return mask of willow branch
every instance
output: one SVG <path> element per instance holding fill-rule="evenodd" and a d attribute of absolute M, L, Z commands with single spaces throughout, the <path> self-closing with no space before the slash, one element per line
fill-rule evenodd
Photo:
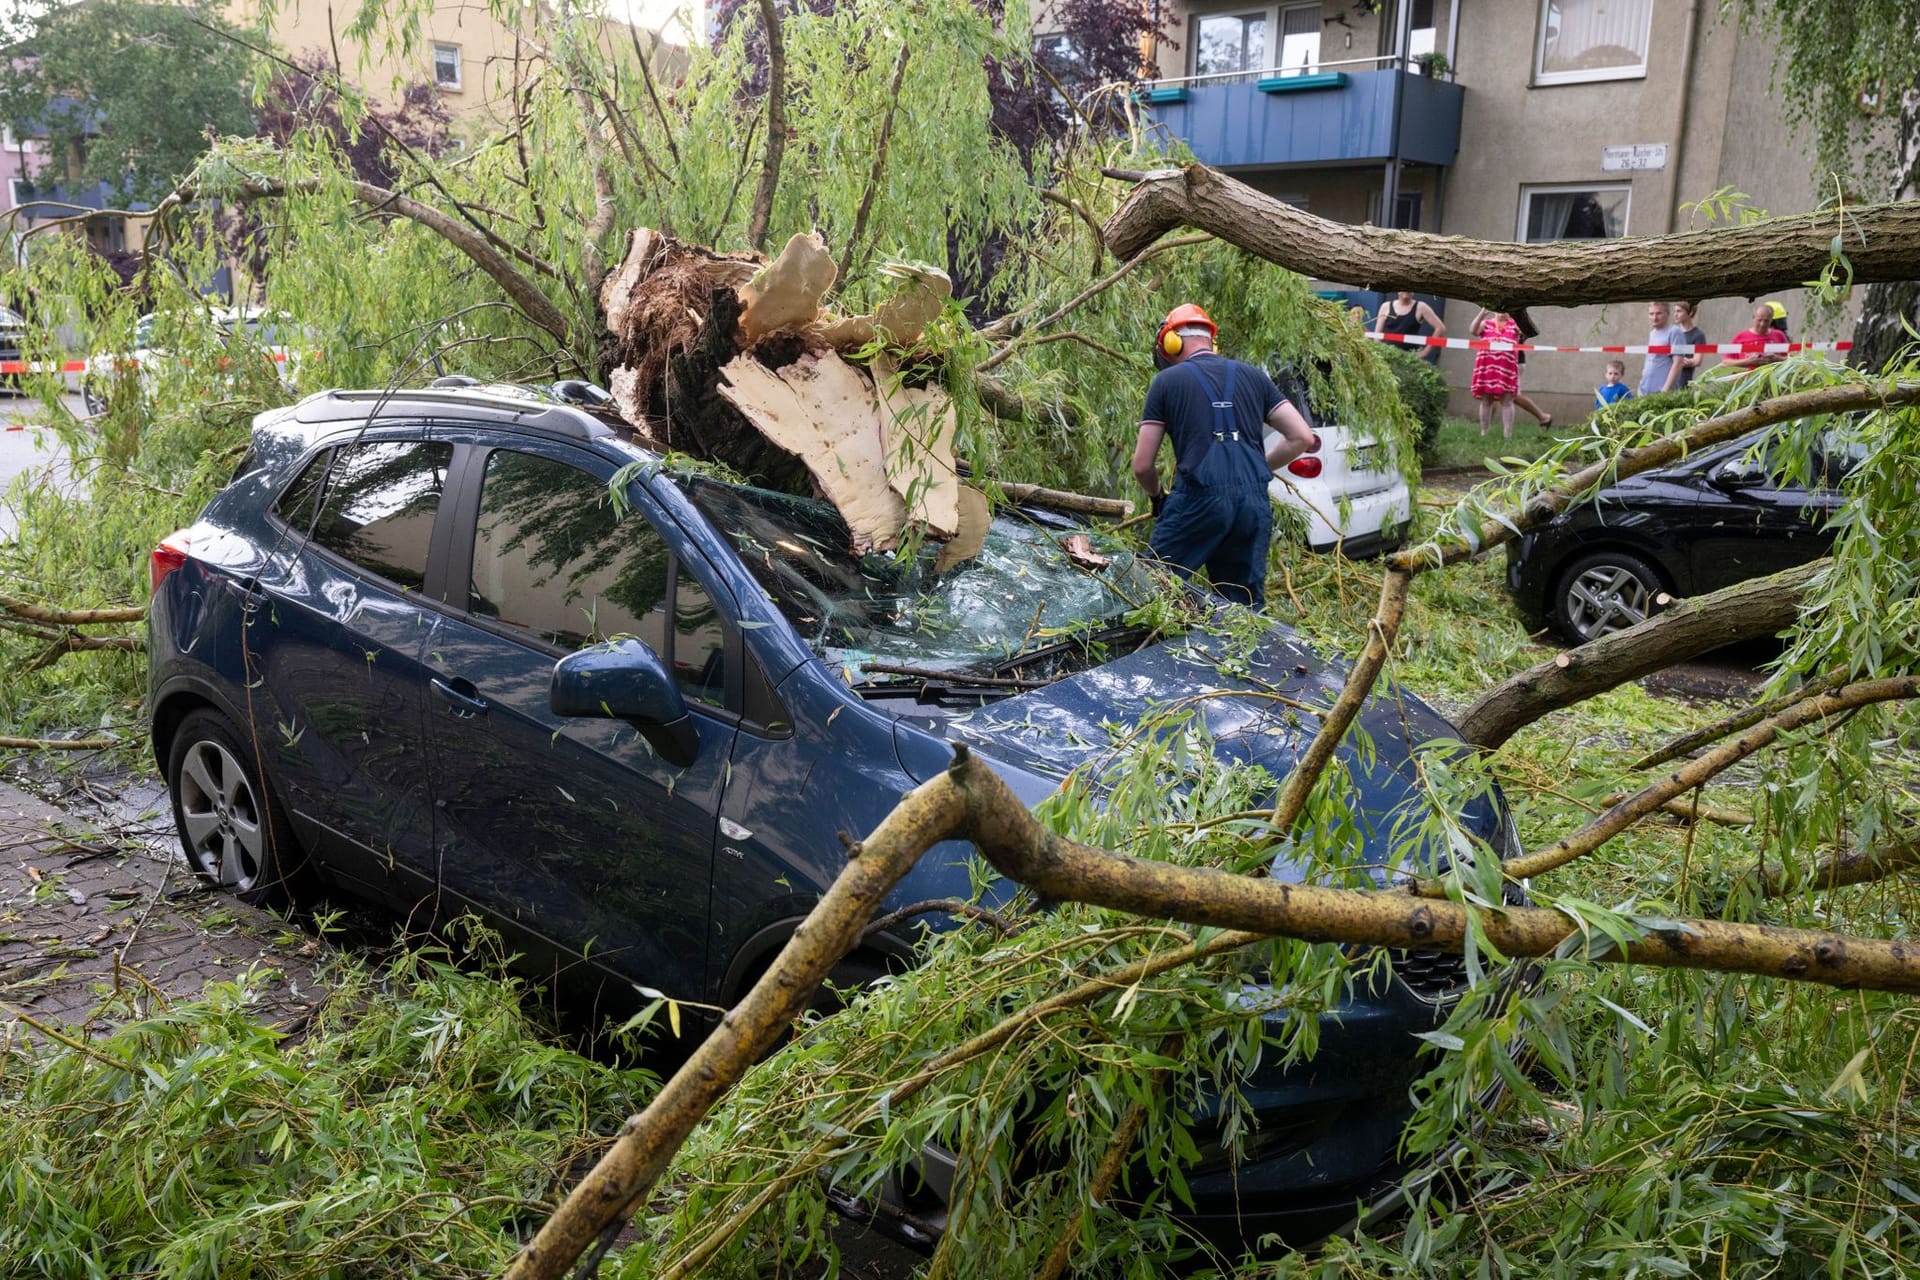
<path fill-rule="evenodd" d="M 1390 567 L 1385 575 L 1375 617 L 1369 622 L 1367 643 L 1351 669 L 1347 683 L 1325 715 L 1308 748 L 1288 774 L 1271 817 L 1278 836 L 1284 836 L 1302 812 L 1312 788 L 1333 757 L 1343 736 L 1365 703 L 1392 647 L 1404 614 L 1407 595 L 1414 573 L 1406 568 Z"/>
<path fill-rule="evenodd" d="M 1775 899 L 1809 888 L 1827 890 L 1873 882 L 1907 871 L 1920 870 L 1920 839 L 1911 836 L 1901 842 L 1881 848 L 1835 852 L 1801 873 L 1790 875 L 1785 868 L 1769 864 L 1761 870 L 1763 894 Z"/>
<path fill-rule="evenodd" d="M 1837 668 L 1795 690 L 1768 702 L 1754 705 L 1706 726 L 1675 738 L 1664 746 L 1630 764 L 1627 770 L 1638 771 L 1662 765 L 1751 726 L 1811 697 L 1828 692 L 1846 683 L 1848 671 Z"/>
<path fill-rule="evenodd" d="M 49 667 L 69 654 L 84 651 L 113 651 L 142 652 L 145 647 L 143 639 L 136 636 L 94 637 L 71 631 L 63 631 L 38 654 L 20 667 L 19 672 L 23 675 Z"/>
<path fill-rule="evenodd" d="M 843 286 L 852 276 L 873 204 L 884 174 L 894 122 L 901 96 L 906 68 L 909 60 L 910 46 L 903 44 L 896 58 L 889 90 L 889 100 L 879 128 L 875 151 L 867 183 L 858 206 L 851 233 L 848 237 L 837 277 Z"/>
<path fill-rule="evenodd" d="M 1763 427 L 1797 418 L 1920 403 L 1920 381 L 1889 381 L 1825 387 L 1772 397 L 1701 421 L 1687 430 L 1592 463 L 1532 497 L 1520 508 L 1489 517 L 1481 537 L 1473 541 L 1458 537 L 1403 550 L 1388 557 L 1388 564 L 1417 572 L 1452 565 L 1508 543 L 1564 512 L 1579 496 L 1596 487 L 1671 464 L 1701 450 L 1741 437 Z"/>
<path fill-rule="evenodd" d="M 1920 201 L 1864 206 L 1841 213 L 1831 210 L 1708 230 L 1635 240 L 1522 244 L 1337 223 L 1307 213 L 1197 163 L 1145 174 L 1104 226 L 1106 242 L 1117 257 L 1129 256 L 1178 226 L 1204 230 L 1278 265 L 1309 275 L 1369 287 L 1383 285 L 1478 301 L 1496 310 L 1631 301 L 1676 293 L 1754 297 L 1780 288 L 1797 288 L 1830 265 L 1837 232 L 1856 283 L 1904 281 L 1920 277 Z"/>
<path fill-rule="evenodd" d="M 491 278 L 533 324 L 564 345 L 571 331 L 565 316 L 538 286 L 518 271 L 503 253 L 470 226 L 434 206 L 365 181 L 348 180 L 356 199 L 374 212 L 394 214 L 412 220 L 443 237 Z M 246 200 L 314 194 L 324 189 L 328 180 L 312 177 L 288 180 L 254 174 L 237 184 L 206 191 L 190 180 L 161 201 L 152 213 L 156 225 L 191 201 L 213 193 L 225 198 Z"/>
<path fill-rule="evenodd" d="M 110 738 L 64 739 L 46 739 L 0 736 L 0 749 L 13 750 L 104 750 L 120 745 L 120 740 Z"/>
<path fill-rule="evenodd" d="M 785 88 L 786 66 L 782 26 L 775 0 L 757 0 L 766 31 L 769 69 L 766 147 L 761 176 L 750 214 L 747 237 L 753 248 L 764 253 L 787 135 Z"/>
<path fill-rule="evenodd" d="M 1462 902 L 1425 899 L 1403 890 L 1362 891 L 1249 877 L 1229 871 L 1139 859 L 1067 840 L 1041 827 L 1003 781 L 961 746 L 948 770 L 905 796 L 868 839 L 851 847 L 847 864 L 766 972 L 620 1135 L 515 1260 L 508 1280 L 557 1280 L 611 1223 L 629 1213 L 650 1193 L 691 1131 L 755 1061 L 784 1035 L 832 967 L 853 946 L 879 903 L 931 847 L 951 838 L 972 841 L 1000 873 L 1048 897 L 1215 928 L 1358 946 L 1457 952 L 1481 943 L 1513 957 L 1554 955 L 1575 933 L 1575 922 L 1558 910 L 1520 907 L 1487 910 Z M 1920 993 L 1920 949 L 1897 942 L 1725 921 L 1634 919 L 1635 937 L 1586 954 L 1589 960 L 1748 973 L 1846 987 Z"/>
<path fill-rule="evenodd" d="M 0 610 L 31 621 L 52 625 L 70 626 L 143 621 L 148 610 L 140 607 L 129 607 L 82 609 L 62 609 L 39 605 L 7 595 L 0 595 Z"/>
<path fill-rule="evenodd" d="M 1213 238 L 1204 234 L 1176 238 L 1148 247 L 1041 319 L 1030 325 L 1023 325 L 1011 316 L 979 330 L 981 336 L 998 336 L 1001 332 L 1011 336 L 1049 327 L 1092 298 L 1112 287 L 1144 263 L 1165 252 L 1206 242 Z M 989 370 L 1008 359 L 1018 349 L 1017 342 L 990 356 L 976 367 L 977 371 Z M 996 329 L 999 324 L 1005 324 L 1005 329 Z"/>
<path fill-rule="evenodd" d="M 1843 714 L 1874 703 L 1911 698 L 1920 693 L 1920 676 L 1859 681 L 1822 695 L 1800 701 L 1689 762 L 1664 779 L 1615 804 L 1580 829 L 1541 850 L 1504 862 L 1504 874 L 1515 881 L 1543 874 L 1587 854 L 1672 800 L 1775 742 L 1782 735 L 1831 716 Z M 1444 891 L 1436 881 L 1421 885 L 1422 893 L 1438 894 Z"/>
<path fill-rule="evenodd" d="M 681 157 L 674 138 L 672 124 L 661 102 L 652 72 L 650 54 L 641 51 L 637 28 L 629 22 L 628 29 L 646 92 L 659 122 L 670 155 L 677 166 L 681 163 Z M 655 51 L 659 46 L 659 37 L 656 32 L 654 39 Z"/>

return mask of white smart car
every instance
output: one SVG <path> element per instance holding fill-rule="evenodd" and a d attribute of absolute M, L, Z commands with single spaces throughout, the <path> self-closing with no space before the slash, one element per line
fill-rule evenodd
<path fill-rule="evenodd" d="M 1317 448 L 1289 463 L 1269 484 L 1270 498 L 1284 510 L 1297 513 L 1296 523 L 1304 523 L 1304 541 L 1316 552 L 1338 552 L 1351 558 L 1380 554 L 1399 546 L 1412 519 L 1411 490 L 1381 443 L 1372 436 L 1340 424 L 1321 421 L 1295 379 L 1276 380 L 1321 439 Z M 1267 441 L 1270 445 L 1276 433 L 1269 431 Z"/>

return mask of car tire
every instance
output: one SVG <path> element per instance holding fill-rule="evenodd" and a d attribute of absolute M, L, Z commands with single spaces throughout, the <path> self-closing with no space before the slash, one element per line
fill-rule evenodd
<path fill-rule="evenodd" d="M 1552 619 L 1555 630 L 1571 644 L 1583 644 L 1636 624 L 1659 610 L 1658 598 L 1666 588 L 1660 573 L 1640 557 L 1624 551 L 1610 550 L 1587 554 L 1573 561 L 1561 574 L 1553 595 Z"/>
<path fill-rule="evenodd" d="M 166 774 L 176 828 L 189 867 L 197 875 L 226 889 L 243 902 L 263 906 L 291 905 L 298 846 L 277 798 L 270 791 L 256 766 L 254 751 L 226 717 L 204 707 L 185 716 L 173 734 Z"/>
<path fill-rule="evenodd" d="M 108 401 L 102 389 L 92 379 L 81 382 L 80 392 L 87 414 L 91 417 L 98 417 L 105 413 L 108 407 Z"/>

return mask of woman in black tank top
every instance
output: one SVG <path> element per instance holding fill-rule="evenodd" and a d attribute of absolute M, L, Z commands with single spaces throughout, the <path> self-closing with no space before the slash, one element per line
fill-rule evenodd
<path fill-rule="evenodd" d="M 1394 299 L 1382 304 L 1377 315 L 1374 332 L 1383 334 L 1418 335 L 1425 331 L 1436 337 L 1445 338 L 1446 332 L 1445 325 L 1427 304 L 1416 299 L 1412 292 L 1400 291 Z M 1436 363 L 1441 349 L 1437 347 L 1422 348 L 1414 346 L 1421 358 Z"/>

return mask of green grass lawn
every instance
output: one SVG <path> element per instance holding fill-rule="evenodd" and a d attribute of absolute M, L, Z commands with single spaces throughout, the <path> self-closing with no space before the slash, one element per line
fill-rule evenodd
<path fill-rule="evenodd" d="M 1432 451 L 1421 459 L 1427 468 L 1482 468 L 1486 457 L 1533 459 L 1539 457 L 1560 438 L 1560 430 L 1577 422 L 1556 420 L 1554 429 L 1544 429 L 1525 413 L 1517 413 L 1511 440 L 1502 438 L 1497 416 L 1488 435 L 1482 438 L 1477 420 L 1450 416 L 1443 423 Z"/>

